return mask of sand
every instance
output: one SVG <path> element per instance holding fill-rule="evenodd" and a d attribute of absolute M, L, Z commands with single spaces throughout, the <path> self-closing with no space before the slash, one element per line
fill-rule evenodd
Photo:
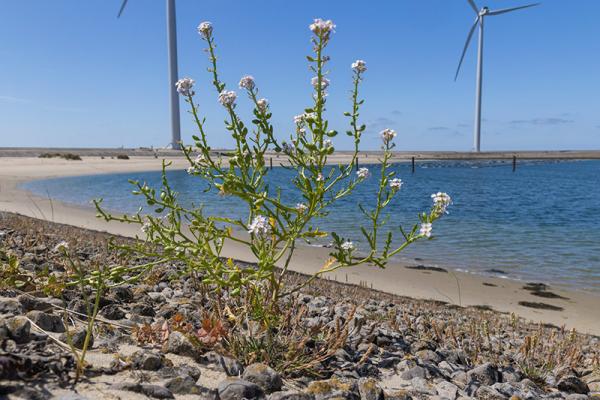
<path fill-rule="evenodd" d="M 390 263 L 386 269 L 369 266 L 361 266 L 335 272 L 327 278 L 345 282 L 365 285 L 374 289 L 408 297 L 438 300 L 461 306 L 485 306 L 504 313 L 514 313 L 528 320 L 576 329 L 581 332 L 600 336 L 600 296 L 583 292 L 552 287 L 547 290 L 568 299 L 538 297 L 523 288 L 524 282 L 496 277 L 489 277 L 452 271 L 446 272 L 409 269 L 404 265 Z M 107 223 L 97 218 L 94 208 L 69 205 L 56 200 L 40 197 L 18 188 L 19 183 L 31 180 L 67 176 L 103 174 L 125 172 L 160 170 L 162 161 L 153 157 L 133 156 L 129 161 L 89 156 L 80 161 L 68 161 L 60 159 L 43 159 L 31 157 L 0 157 L 0 210 L 111 233 L 132 237 L 140 233 L 137 226 L 115 223 Z M 309 274 L 320 269 L 328 254 L 328 249 L 313 247 L 300 247 L 291 265 L 292 270 Z M 253 257 L 246 249 L 230 242 L 225 249 L 225 255 L 248 262 L 254 261 Z M 545 310 L 521 306 L 519 302 L 542 303 L 562 308 L 562 310 Z M 172 157 L 173 168 L 185 169 L 188 163 L 180 157 Z M 365 157 L 365 162 L 374 161 L 377 154 Z M 343 161 L 343 155 L 337 159 Z"/>

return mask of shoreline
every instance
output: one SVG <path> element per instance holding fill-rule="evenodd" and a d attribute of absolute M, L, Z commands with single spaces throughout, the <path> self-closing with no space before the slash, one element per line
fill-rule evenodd
<path fill-rule="evenodd" d="M 331 274 L 326 278 L 340 282 L 369 287 L 380 291 L 408 297 L 441 301 L 462 306 L 489 307 L 499 312 L 514 313 L 528 320 L 573 328 L 583 333 L 600 335 L 600 297 L 583 291 L 571 290 L 550 286 L 547 291 L 569 299 L 539 297 L 522 288 L 526 282 L 508 278 L 488 276 L 451 270 L 444 272 L 425 267 L 420 269 L 409 269 L 406 264 L 391 263 L 385 270 L 368 266 L 360 266 Z M 136 226 L 114 223 L 109 224 L 95 217 L 95 210 L 33 195 L 17 186 L 22 183 L 33 180 L 74 176 L 160 170 L 162 160 L 146 156 L 133 157 L 128 160 L 106 159 L 84 156 L 82 161 L 68 161 L 60 159 L 44 159 L 29 157 L 0 157 L 0 210 L 122 236 L 133 237 L 140 232 Z M 303 246 L 298 249 L 291 270 L 308 274 L 318 271 L 328 254 L 328 248 Z M 253 262 L 253 258 L 246 249 L 231 243 L 225 247 L 225 254 L 242 261 Z M 540 303 L 564 309 L 539 309 L 522 306 L 519 302 Z M 172 157 L 173 164 L 171 168 L 186 168 L 188 162 L 181 157 Z M 376 156 L 367 154 L 362 163 L 375 162 Z M 343 162 L 343 154 L 336 161 Z"/>

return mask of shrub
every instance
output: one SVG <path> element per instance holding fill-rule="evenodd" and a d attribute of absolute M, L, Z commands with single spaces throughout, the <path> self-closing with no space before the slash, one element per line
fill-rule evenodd
<path fill-rule="evenodd" d="M 311 25 L 313 53 L 307 57 L 310 69 L 314 72 L 312 103 L 299 115 L 294 117 L 295 131 L 287 141 L 275 136 L 268 100 L 259 97 L 259 90 L 252 76 L 244 76 L 238 83 L 249 99 L 254 117 L 248 126 L 236 111 L 238 103 L 237 93 L 227 89 L 219 76 L 213 27 L 207 21 L 197 28 L 207 46 L 212 84 L 227 116 L 225 127 L 235 141 L 235 149 L 216 156 L 211 149 L 200 108 L 194 101 L 193 80 L 185 77 L 177 82 L 177 89 L 189 105 L 190 111 L 198 130 L 193 146 L 183 146 L 183 153 L 190 163 L 187 173 L 223 196 L 234 196 L 245 204 L 246 218 L 206 215 L 201 208 L 186 208 L 178 201 L 178 194 L 171 188 L 165 172 L 170 163 L 163 162 L 162 186 L 154 189 L 142 182 L 131 181 L 135 188 L 134 194 L 141 196 L 154 212 L 147 214 L 113 216 L 101 207 L 101 199 L 95 202 L 99 215 L 107 220 L 139 224 L 146 239 L 134 245 L 124 245 L 119 249 L 131 254 L 155 257 L 145 265 L 114 267 L 106 277 L 114 283 L 136 281 L 156 265 L 177 262 L 185 263 L 189 271 L 202 278 L 202 283 L 218 294 L 227 292 L 231 299 L 240 296 L 244 299 L 243 306 L 249 317 L 266 327 L 276 326 L 282 317 L 279 308 L 285 298 L 301 289 L 319 276 L 343 268 L 367 264 L 385 268 L 388 260 L 418 240 L 430 238 L 433 222 L 442 216 L 450 202 L 450 197 L 444 193 L 433 194 L 432 210 L 419 214 L 415 224 L 408 230 L 399 229 L 402 237 L 396 238 L 391 230 L 382 233 L 382 228 L 387 222 L 382 213 L 388 204 L 395 200 L 403 182 L 389 169 L 396 133 L 388 128 L 381 132 L 382 146 L 381 173 L 372 178 L 367 167 L 353 172 L 365 126 L 359 122 L 360 109 L 364 102 L 359 95 L 359 89 L 367 68 L 363 60 L 352 63 L 353 80 L 350 111 L 343 114 L 350 120 L 346 134 L 353 139 L 353 151 L 347 164 L 329 167 L 328 158 L 335 150 L 332 140 L 339 132 L 330 127 L 326 115 L 328 79 L 326 69 L 329 58 L 325 53 L 334 31 L 332 22 L 318 19 Z M 366 179 L 378 179 L 374 205 L 359 205 L 367 223 L 359 229 L 367 247 L 360 252 L 352 241 L 333 232 L 325 232 L 319 226 L 319 219 L 328 214 L 333 204 L 349 195 Z M 284 280 L 298 243 L 318 237 L 330 237 L 333 241 L 332 251 L 320 271 L 304 282 L 288 287 Z M 270 171 L 265 162 L 265 155 L 270 149 L 287 157 L 287 167 L 296 174 L 291 182 L 302 202 L 287 203 L 281 199 L 281 189 L 269 186 L 266 179 Z M 223 255 L 223 246 L 227 241 L 235 242 L 248 248 L 256 258 L 255 267 L 249 268 Z M 235 228 L 248 234 L 234 234 Z M 385 239 L 382 246 L 378 239 L 382 234 Z"/>
<path fill-rule="evenodd" d="M 127 160 L 131 158 L 128 155 L 124 154 L 120 154 L 116 156 L 116 158 L 122 160 Z"/>

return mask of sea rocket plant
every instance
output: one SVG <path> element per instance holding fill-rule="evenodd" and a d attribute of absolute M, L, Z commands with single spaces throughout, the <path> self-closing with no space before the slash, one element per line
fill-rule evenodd
<path fill-rule="evenodd" d="M 193 138 L 195 146 L 183 146 L 183 152 L 190 164 L 188 171 L 192 177 L 208 184 L 208 190 L 238 199 L 243 205 L 244 216 L 208 215 L 200 208 L 186 208 L 180 203 L 167 178 L 166 171 L 168 164 L 164 162 L 162 185 L 156 189 L 139 182 L 133 182 L 136 188 L 135 194 L 141 195 L 156 214 L 115 217 L 103 210 L 97 200 L 97 209 L 105 219 L 140 224 L 146 240 L 133 246 L 121 246 L 122 250 L 157 259 L 146 265 L 111 270 L 111 277 L 125 276 L 127 282 L 143 277 L 153 266 L 176 261 L 187 265 L 191 273 L 200 272 L 204 283 L 215 290 L 228 290 L 231 295 L 245 293 L 250 295 L 256 315 L 264 315 L 266 325 L 275 317 L 281 299 L 299 290 L 319 276 L 343 268 L 367 264 L 385 268 L 389 259 L 417 240 L 431 237 L 432 224 L 446 213 L 451 201 L 450 196 L 441 192 L 434 194 L 432 210 L 418 214 L 419 221 L 407 232 L 383 214 L 388 204 L 395 199 L 403 183 L 390 168 L 396 132 L 389 128 L 382 131 L 382 159 L 377 174 L 374 204 L 358 206 L 367 220 L 353 238 L 341 238 L 334 232 L 325 232 L 319 226 L 320 218 L 332 212 L 332 205 L 348 196 L 372 174 L 365 166 L 354 172 L 362 135 L 367 127 L 359 122 L 360 109 L 364 102 L 359 96 L 359 89 L 367 69 L 365 61 L 359 59 L 351 64 L 352 84 L 350 111 L 343 113 L 349 120 L 348 135 L 353 145 L 347 164 L 330 166 L 329 158 L 335 151 L 333 140 L 339 133 L 330 127 L 326 107 L 328 99 L 326 90 L 330 85 L 325 66 L 329 59 L 325 52 L 334 32 L 335 24 L 330 20 L 316 19 L 310 26 L 313 53 L 307 57 L 313 77 L 311 102 L 302 113 L 293 117 L 295 129 L 289 138 L 275 133 L 269 102 L 259 96 L 258 82 L 248 74 L 239 80 L 240 95 L 227 89 L 219 74 L 213 26 L 209 21 L 198 25 L 198 33 L 206 43 L 212 83 L 226 118 L 225 127 L 234 141 L 234 147 L 229 151 L 216 152 L 210 147 L 204 119 L 199 106 L 194 100 L 194 80 L 185 77 L 177 82 L 177 89 L 189 105 L 191 115 L 198 131 Z M 284 286 L 284 278 L 294 258 L 298 242 L 311 241 L 316 238 L 330 238 L 333 242 L 330 258 L 319 271 L 304 283 L 291 287 Z M 283 164 L 294 173 L 287 188 L 275 188 L 268 184 L 266 177 L 270 172 L 265 159 L 274 154 L 282 154 Z M 256 268 L 242 268 L 224 254 L 224 244 L 234 242 L 247 248 L 256 259 Z M 248 125 L 235 110 L 245 99 L 254 116 Z M 301 202 L 285 202 L 280 194 L 282 189 L 296 192 Z M 395 225 L 381 237 L 385 224 Z M 398 230 L 403 234 L 399 239 L 392 233 Z"/>

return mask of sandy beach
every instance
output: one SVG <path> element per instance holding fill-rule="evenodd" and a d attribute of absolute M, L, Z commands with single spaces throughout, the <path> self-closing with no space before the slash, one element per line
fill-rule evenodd
<path fill-rule="evenodd" d="M 438 300 L 462 306 L 486 306 L 503 313 L 514 313 L 529 320 L 574 328 L 584 333 L 600 335 L 600 297 L 583 292 L 562 290 L 554 287 L 548 288 L 552 292 L 566 298 L 542 298 L 523 288 L 525 282 L 456 272 L 410 269 L 403 265 L 390 264 L 385 270 L 369 266 L 362 266 L 351 269 L 338 271 L 327 278 L 354 284 L 358 284 L 389 293 L 417 298 Z M 40 197 L 19 189 L 19 184 L 31 180 L 68 176 L 156 170 L 161 169 L 161 159 L 147 156 L 133 156 L 128 160 L 122 160 L 92 156 L 84 156 L 82 161 L 69 161 L 61 159 L 44 159 L 23 155 L 19 157 L 0 157 L 0 210 L 47 220 L 130 237 L 140 234 L 137 226 L 114 223 L 107 224 L 95 216 L 95 209 L 66 204 L 52 199 Z M 326 248 L 300 248 L 291 269 L 303 273 L 311 273 L 320 269 L 329 252 Z M 227 256 L 250 262 L 254 261 L 252 256 L 234 244 L 229 244 L 226 249 Z M 526 307 L 518 303 L 543 303 L 557 308 L 549 310 Z M 187 162 L 180 157 L 171 157 L 172 168 L 187 168 Z M 363 163 L 376 162 L 377 153 L 369 153 L 360 157 Z M 341 155 L 333 162 L 343 162 L 345 156 Z"/>

